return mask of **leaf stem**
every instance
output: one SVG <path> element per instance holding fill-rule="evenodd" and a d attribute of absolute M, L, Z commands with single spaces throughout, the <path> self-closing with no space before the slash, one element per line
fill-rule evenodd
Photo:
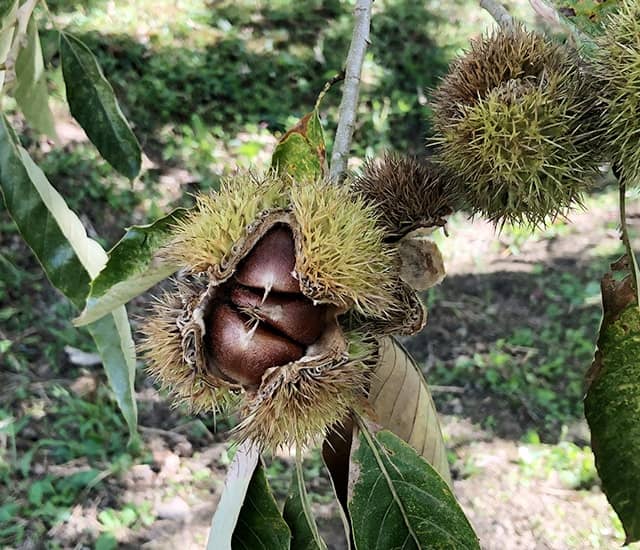
<path fill-rule="evenodd" d="M 335 75 L 328 81 L 325 84 L 318 96 L 315 103 L 314 110 L 318 111 L 321 103 L 324 98 L 326 94 L 335 84 L 344 80 L 345 76 L 345 71 L 343 68 L 340 72 Z"/>
<path fill-rule="evenodd" d="M 362 68 L 369 39 L 372 4 L 373 0 L 357 0 L 354 10 L 354 29 L 345 67 L 345 80 L 342 99 L 339 109 L 338 121 L 332 153 L 329 178 L 336 183 L 340 183 L 344 179 L 354 130 Z"/>
<path fill-rule="evenodd" d="M 640 278 L 637 260 L 631 244 L 626 217 L 626 182 L 620 172 L 614 169 L 614 172 L 618 179 L 619 183 L 619 202 L 621 239 L 625 247 L 631 273 L 634 289 L 636 296 L 636 305 L 640 308 L 640 298 L 638 282 Z"/>

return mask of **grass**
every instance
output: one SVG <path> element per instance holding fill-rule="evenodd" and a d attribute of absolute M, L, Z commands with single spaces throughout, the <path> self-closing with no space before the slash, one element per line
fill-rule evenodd
<path fill-rule="evenodd" d="M 19 542 L 27 536 L 36 540 L 43 538 L 50 527 L 66 519 L 72 507 L 99 487 L 104 478 L 127 470 L 135 459 L 126 451 L 127 431 L 124 422 L 106 386 L 98 386 L 98 395 L 91 401 L 74 396 L 64 387 L 57 385 L 35 388 L 31 386 L 19 388 L 15 400 L 4 400 L 13 411 L 0 410 L 0 423 L 3 427 L 6 444 L 0 456 L 0 483 L 11 488 L 0 506 L 0 541 L 4 544 Z M 18 401 L 23 413 L 15 415 Z M 57 468 L 48 468 L 47 464 L 61 465 Z M 58 473 L 44 473 L 51 469 Z"/>
<path fill-rule="evenodd" d="M 545 480 L 556 475 L 562 486 L 572 490 L 588 490 L 599 483 L 597 472 L 595 466 L 593 453 L 589 447 L 582 447 L 568 441 L 561 441 L 557 444 L 552 446 L 540 446 L 540 439 L 535 432 L 529 432 L 525 439 L 528 444 L 519 446 L 519 456 L 518 463 L 522 477 L 531 479 L 536 478 Z"/>

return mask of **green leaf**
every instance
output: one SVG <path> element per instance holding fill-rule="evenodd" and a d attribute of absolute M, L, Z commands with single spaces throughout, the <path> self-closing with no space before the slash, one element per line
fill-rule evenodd
<path fill-rule="evenodd" d="M 60 49 L 62 69 L 71 113 L 80 124 L 103 157 L 118 171 L 132 180 L 139 174 L 141 164 L 141 152 L 139 144 L 128 123 L 121 111 L 112 88 L 104 76 L 95 57 L 86 45 L 77 38 L 67 33 L 60 33 Z"/>
<path fill-rule="evenodd" d="M 8 211 L 22 236 L 34 253 L 52 284 L 62 292 L 79 308 L 84 303 L 91 277 L 95 277 L 106 264 L 107 254 L 97 242 L 89 238 L 79 218 L 70 210 L 62 197 L 51 185 L 44 174 L 18 142 L 6 120 L 2 118 L 0 122 L 0 191 Z M 101 354 L 104 367 L 113 386 L 117 401 L 129 426 L 133 439 L 137 420 L 133 381 L 135 366 L 135 357 L 131 332 L 124 306 L 108 317 L 88 327 Z"/>
<path fill-rule="evenodd" d="M 626 535 L 626 544 L 640 540 L 640 311 L 634 300 L 633 286 L 629 278 L 619 283 L 614 282 L 611 276 L 603 278 L 603 294 L 604 316 L 598 341 L 598 348 L 589 377 L 590 382 L 585 399 L 585 413 L 591 432 L 591 442 L 599 475 L 602 481 L 603 491 L 622 522 Z"/>
<path fill-rule="evenodd" d="M 288 550 L 290 545 L 291 533 L 285 521 L 280 513 L 275 499 L 269 487 L 263 466 L 259 462 L 253 474 L 231 541 L 231 548 L 235 550 L 264 548 L 271 550 Z"/>
<path fill-rule="evenodd" d="M 55 125 L 48 101 L 48 91 L 41 46 L 37 26 L 35 19 L 31 18 L 28 25 L 26 37 L 27 41 L 26 45 L 20 49 L 15 65 L 16 83 L 13 94 L 24 115 L 35 129 L 56 139 Z"/>
<path fill-rule="evenodd" d="M 135 358 L 135 347 L 125 306 L 120 306 L 108 315 L 86 327 L 94 340 L 109 382 L 128 427 L 132 439 L 135 438 L 137 423 L 137 408 L 134 388 L 136 363 Z"/>
<path fill-rule="evenodd" d="M 314 519 L 312 514 L 309 500 L 304 483 L 301 457 L 297 457 L 295 471 L 293 474 L 289 494 L 285 503 L 283 512 L 283 516 L 291 532 L 291 550 L 326 550 L 327 546 L 320 536 Z"/>
<path fill-rule="evenodd" d="M 297 179 L 308 178 L 320 178 L 326 174 L 326 151 L 323 133 L 317 110 L 314 110 L 306 115 L 292 128 L 281 137 L 272 156 L 272 165 L 278 173 L 286 173 Z"/>
<path fill-rule="evenodd" d="M 350 497 L 349 506 L 355 543 L 359 550 L 398 548 L 409 549 L 444 549 L 459 550 L 480 548 L 477 537 L 447 484 L 428 463 L 411 447 L 391 432 L 383 429 L 373 436 L 363 421 L 359 421 L 361 432 L 353 444 L 352 459 L 354 485 Z"/>
<path fill-rule="evenodd" d="M 80 220 L 67 206 L 64 200 L 49 183 L 42 172 L 19 145 L 5 118 L 0 121 L 0 184 L 5 204 L 19 231 L 38 259 L 51 283 L 80 308 L 89 289 L 90 274 L 96 276 L 106 262 L 107 256 L 98 243 L 88 238 Z"/>
<path fill-rule="evenodd" d="M 142 293 L 175 272 L 180 266 L 158 261 L 155 257 L 157 250 L 166 242 L 174 223 L 186 213 L 186 209 L 180 208 L 148 225 L 131 227 L 109 253 L 109 258 L 105 267 L 91 283 L 91 290 L 82 314 L 73 323 L 80 326 L 93 322 Z"/>
<path fill-rule="evenodd" d="M 603 22 L 607 15 L 616 10 L 619 4 L 619 0 L 552 0 L 550 3 L 554 6 L 563 22 L 589 36 L 594 37 L 603 33 Z"/>

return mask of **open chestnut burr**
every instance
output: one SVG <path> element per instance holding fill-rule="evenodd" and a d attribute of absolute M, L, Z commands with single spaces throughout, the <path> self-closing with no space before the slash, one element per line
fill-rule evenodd
<path fill-rule="evenodd" d="M 266 370 L 300 360 L 305 354 L 306 348 L 318 340 L 327 326 L 327 305 L 317 304 L 302 294 L 295 272 L 295 244 L 291 228 L 279 223 L 269 230 L 257 243 L 239 265 L 235 275 L 219 288 L 218 296 L 205 318 L 206 350 L 215 366 L 226 379 L 247 387 L 254 387 L 259 385 Z"/>
<path fill-rule="evenodd" d="M 320 180 L 295 180 L 272 173 L 260 178 L 240 173 L 222 182 L 218 193 L 198 196 L 195 208 L 177 223 L 158 259 L 180 269 L 173 286 L 156 303 L 141 329 L 144 337 L 142 345 L 150 372 L 175 398 L 197 412 L 239 412 L 241 422 L 233 429 L 239 440 L 250 439 L 265 448 L 310 444 L 347 416 L 364 399 L 378 356 L 378 339 L 384 335 L 413 333 L 424 324 L 424 312 L 418 296 L 399 279 L 399 263 L 396 248 L 387 243 L 375 208 L 348 188 Z"/>

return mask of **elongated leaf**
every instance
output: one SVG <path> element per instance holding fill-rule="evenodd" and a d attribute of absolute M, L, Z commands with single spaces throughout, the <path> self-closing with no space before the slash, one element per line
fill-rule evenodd
<path fill-rule="evenodd" d="M 176 220 L 185 214 L 187 210 L 180 208 L 148 225 L 130 227 L 122 238 L 109 253 L 109 258 L 105 267 L 91 283 L 91 290 L 83 312 L 74 322 L 77 326 L 85 325 L 100 318 L 144 292 L 176 271 L 181 266 L 159 262 L 154 255 L 166 241 Z"/>
<path fill-rule="evenodd" d="M 0 63 L 4 64 L 8 57 L 15 32 L 16 24 L 17 8 L 18 4 L 17 0 L 2 0 L 0 7 Z M 6 70 L 0 71 L 0 91 L 4 85 Z"/>
<path fill-rule="evenodd" d="M 80 220 L 67 206 L 64 200 L 49 183 L 46 178 L 24 150 L 18 145 L 7 122 L 4 118 L 0 124 L 0 184 L 6 206 L 23 237 L 41 263 L 51 283 L 70 299 L 76 306 L 81 307 L 88 290 L 90 274 L 96 275 L 106 262 L 107 256 L 98 243 L 88 238 Z"/>
<path fill-rule="evenodd" d="M 281 137 L 272 156 L 272 166 L 280 173 L 286 173 L 297 179 L 304 178 L 316 178 L 324 176 L 326 172 L 326 151 L 323 133 L 317 110 L 314 110 L 306 115 L 292 128 Z"/>
<path fill-rule="evenodd" d="M 89 238 L 79 218 L 69 209 L 64 200 L 47 180 L 44 174 L 20 146 L 6 120 L 2 118 L 0 122 L 0 190 L 8 211 L 23 237 L 34 253 L 52 284 L 66 295 L 76 306 L 81 307 L 87 293 L 90 277 L 95 277 L 107 262 L 107 254 L 97 242 Z M 102 358 L 104 367 L 113 386 L 117 401 L 134 437 L 137 418 L 133 381 L 135 362 L 131 333 L 124 306 L 100 323 L 89 327 Z"/>
<path fill-rule="evenodd" d="M 368 399 L 376 415 L 375 421 L 383 427 L 390 430 L 414 448 L 443 478 L 448 484 L 452 485 L 446 451 L 437 412 L 430 391 L 418 366 L 401 344 L 392 338 L 385 338 L 381 340 L 380 358 L 372 381 Z"/>
<path fill-rule="evenodd" d="M 283 516 L 291 532 L 291 550 L 326 550 L 327 547 L 324 541 L 320 537 L 317 526 L 313 517 L 309 500 L 304 483 L 301 458 L 299 456 L 296 461 L 296 467 L 293 474 L 288 496 L 283 511 Z"/>
<path fill-rule="evenodd" d="M 259 449 L 248 440 L 239 446 L 232 462 L 229 467 L 224 484 L 224 489 L 212 520 L 207 546 L 207 550 L 230 550 L 233 536 L 250 484 L 259 462 L 260 456 Z"/>
<path fill-rule="evenodd" d="M 361 430 L 352 454 L 354 474 L 349 506 L 355 543 L 358 550 L 380 550 L 393 548 L 430 550 L 439 549 L 463 550 L 480 548 L 476 535 L 458 504 L 450 488 L 430 465 L 407 444 L 391 432 L 384 430 L 374 435 L 364 423 L 359 422 Z"/>
<path fill-rule="evenodd" d="M 135 347 L 125 306 L 120 306 L 108 315 L 91 324 L 87 328 L 95 342 L 111 387 L 132 435 L 137 431 L 137 408 L 134 391 L 135 373 Z"/>
<path fill-rule="evenodd" d="M 588 378 L 590 382 L 585 400 L 585 414 L 591 430 L 591 441 L 597 467 L 605 494 L 621 520 L 629 543 L 640 540 L 640 310 L 635 302 L 635 294 L 629 277 L 618 284 L 609 273 L 602 281 L 604 316 L 598 341 L 598 349 Z"/>
<path fill-rule="evenodd" d="M 52 137 L 56 137 L 55 125 L 48 101 L 48 91 L 41 46 L 36 21 L 32 16 L 27 27 L 26 44 L 20 51 L 17 58 L 15 67 L 16 77 L 16 86 L 12 92 L 20 108 L 27 119 L 35 129 Z"/>
<path fill-rule="evenodd" d="M 233 535 L 231 546 L 232 550 L 245 550 L 261 548 L 272 550 L 288 550 L 290 545 L 291 533 L 279 510 L 275 499 L 270 489 L 262 464 L 258 463 L 250 483 Z"/>
<path fill-rule="evenodd" d="M 71 113 L 80 124 L 103 157 L 119 172 L 132 180 L 138 175 L 141 165 L 141 152 L 139 144 L 128 123 L 121 111 L 112 88 L 104 76 L 94 56 L 87 46 L 77 38 L 67 33 L 60 33 L 60 48 L 62 69 Z"/>

